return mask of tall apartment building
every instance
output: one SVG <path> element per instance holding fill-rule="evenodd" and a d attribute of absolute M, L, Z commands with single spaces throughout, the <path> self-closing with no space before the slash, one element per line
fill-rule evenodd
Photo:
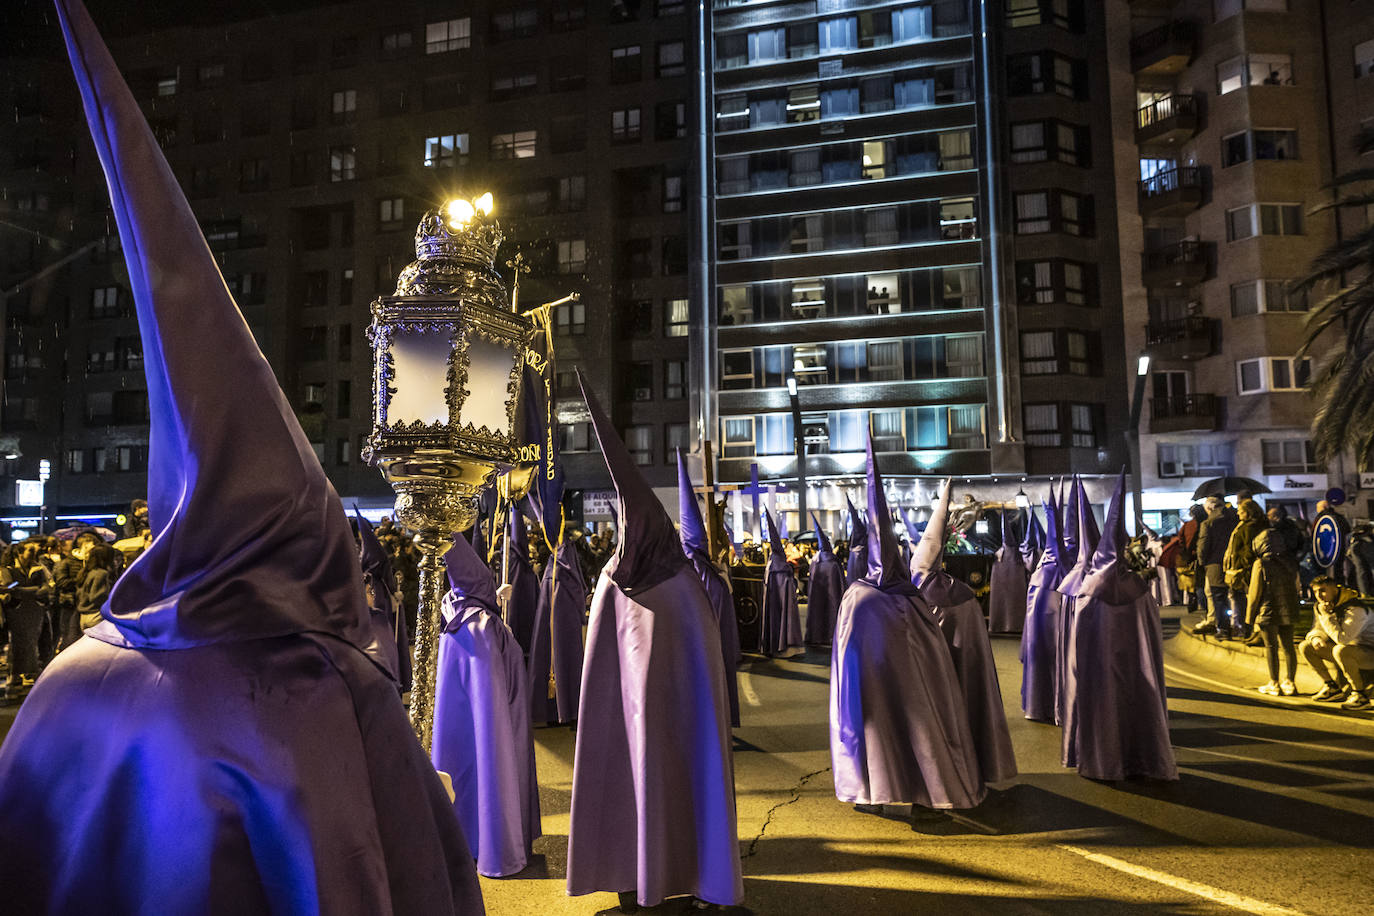
<path fill-rule="evenodd" d="M 1117 470 L 1125 459 L 1123 382 L 1116 227 L 1106 216 L 1115 209 L 1105 60 L 1087 50 L 1101 43 L 1105 25 L 1098 4 L 1052 0 L 1000 4 L 954 0 L 847 2 L 839 0 L 718 1 L 703 14 L 709 72 L 703 72 L 702 184 L 709 189 L 701 320 L 692 325 L 703 374 L 693 419 L 716 446 L 723 483 L 774 477 L 795 486 L 797 436 L 805 449 L 809 507 L 835 518 L 847 493 L 860 498 L 865 438 L 871 433 L 897 506 L 925 505 L 938 476 L 960 477 L 983 497 L 1009 499 L 1031 479 L 1074 472 L 1099 475 Z M 795 530 L 795 491 L 777 500 Z M 743 501 L 735 502 L 736 524 L 754 524 Z"/>
<path fill-rule="evenodd" d="M 371 505 L 390 499 L 380 475 L 357 458 L 370 425 L 370 353 L 365 336 L 371 299 L 389 292 L 413 252 L 413 234 L 421 213 L 456 195 L 493 191 L 508 240 L 502 258 L 521 252 L 532 270 L 519 287 L 524 308 L 577 291 L 582 302 L 556 310 L 560 436 L 571 488 L 609 485 L 571 370 L 582 367 L 654 484 L 673 485 L 673 448 L 687 442 L 687 342 L 693 23 L 682 0 L 605 4 L 573 0 L 479 0 L 459 5 L 402 0 L 384 5 L 351 2 L 210 26 L 168 28 L 111 41 L 112 50 L 191 201 L 223 272 L 339 493 Z M 138 336 L 104 183 L 62 59 L 11 59 L 4 88 L 16 114 L 2 124 L 5 245 L 26 255 L 5 258 L 1 280 L 7 290 L 74 250 L 86 252 L 7 301 L 5 406 L 0 445 L 21 458 L 0 463 L 10 477 L 35 477 L 40 456 L 53 462 L 48 503 L 60 511 L 114 511 L 145 490 L 148 412 Z M 34 515 L 14 508 L 14 486 L 0 487 L 0 516 Z"/>
<path fill-rule="evenodd" d="M 1197 482 L 1223 474 L 1253 477 L 1273 490 L 1271 499 L 1308 511 L 1330 486 L 1357 487 L 1355 463 L 1343 459 L 1328 467 L 1316 463 L 1308 433 L 1314 406 L 1306 391 L 1313 361 L 1297 357 L 1309 301 L 1288 291 L 1288 282 L 1305 274 L 1312 258 L 1336 237 L 1331 214 L 1310 214 L 1310 208 L 1328 199 L 1327 181 L 1355 163 L 1347 147 L 1359 119 L 1373 114 L 1368 79 L 1374 29 L 1368 5 L 1314 0 L 1182 0 L 1178 2 L 1118 2 L 1110 5 L 1113 96 L 1120 113 L 1135 108 L 1132 123 L 1120 116 L 1117 154 L 1123 203 L 1121 215 L 1127 351 L 1153 357 L 1140 436 L 1146 509 L 1163 510 L 1185 507 Z M 1130 247 L 1142 251 L 1138 263 L 1129 258 Z"/>

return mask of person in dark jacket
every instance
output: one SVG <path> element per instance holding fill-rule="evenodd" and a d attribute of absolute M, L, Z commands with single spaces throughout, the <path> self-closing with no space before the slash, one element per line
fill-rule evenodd
<path fill-rule="evenodd" d="M 1206 512 L 1201 505 L 1193 504 L 1189 509 L 1189 519 L 1182 527 L 1177 537 L 1178 549 L 1175 567 L 1185 591 L 1185 599 L 1191 611 L 1200 611 L 1205 615 L 1207 611 L 1207 596 L 1204 572 L 1198 557 L 1199 536 L 1201 527 L 1206 518 Z"/>
<path fill-rule="evenodd" d="M 1254 539 L 1250 547 L 1255 557 L 1249 581 L 1248 605 L 1254 611 L 1253 620 L 1263 637 L 1270 680 L 1258 692 L 1273 696 L 1295 696 L 1296 654 L 1293 637 L 1299 606 L 1297 561 L 1286 549 L 1278 532 L 1265 528 Z M 1284 655 L 1285 677 L 1279 682 L 1278 654 L 1281 647 Z"/>
<path fill-rule="evenodd" d="M 108 597 L 115 578 L 117 551 L 108 545 L 100 542 L 88 547 L 84 555 L 83 573 L 76 594 L 76 610 L 78 625 L 82 631 L 99 624 L 102 619 L 101 609 Z"/>
<path fill-rule="evenodd" d="M 74 540 L 70 552 L 64 554 L 56 563 L 53 570 L 54 599 L 57 620 L 58 650 L 62 650 L 80 638 L 82 629 L 78 616 L 78 592 L 85 573 L 87 556 L 92 547 L 104 542 L 93 530 L 80 533 Z"/>
<path fill-rule="evenodd" d="M 1367 522 L 1355 526 L 1352 532 L 1350 544 L 1347 550 L 1347 557 L 1353 569 L 1355 585 L 1362 595 L 1374 597 L 1374 526 Z"/>
<path fill-rule="evenodd" d="M 1248 608 L 1248 595 L 1251 575 L 1256 557 L 1252 549 L 1253 540 L 1263 531 L 1268 530 L 1268 521 L 1259 505 L 1252 499 L 1246 499 L 1239 504 L 1238 510 L 1239 522 L 1233 530 L 1223 560 L 1223 574 L 1229 594 L 1235 636 L 1242 639 L 1248 639 L 1254 616 L 1254 611 Z M 1256 639 L 1248 644 L 1258 645 L 1260 640 Z M 1284 550 L 1281 539 L 1277 544 Z"/>
<path fill-rule="evenodd" d="M 1198 536 L 1197 563 L 1203 573 L 1212 617 L 1192 628 L 1196 635 L 1229 634 L 1231 629 L 1229 593 L 1224 580 L 1223 563 L 1230 536 L 1239 520 L 1234 511 L 1218 496 L 1210 496 L 1203 505 L 1208 517 L 1202 522 Z"/>
<path fill-rule="evenodd" d="M 0 592 L 4 597 L 4 613 L 8 626 L 10 642 L 10 668 L 6 687 L 12 693 L 31 686 L 41 670 L 39 642 L 52 594 L 51 574 L 38 560 L 42 547 L 41 541 L 32 539 L 23 543 L 12 553 L 12 562 L 0 570 Z"/>

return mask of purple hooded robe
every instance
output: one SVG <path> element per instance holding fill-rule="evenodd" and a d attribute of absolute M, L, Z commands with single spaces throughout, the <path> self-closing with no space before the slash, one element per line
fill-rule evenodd
<path fill-rule="evenodd" d="M 52 662 L 27 698 L 0 752 L 0 879 L 6 910 L 17 913 L 481 913 L 483 907 L 472 860 L 442 783 L 414 737 L 393 681 L 366 652 L 372 640 L 355 545 L 344 510 L 231 296 L 160 148 L 79 0 L 62 0 L 56 6 L 97 152 L 107 176 L 141 328 L 150 406 L 149 505 L 154 541 L 115 584 L 98 624 Z"/>
<path fill-rule="evenodd" d="M 535 618 L 539 599 L 539 581 L 530 562 L 528 534 L 525 520 L 518 506 L 512 505 L 508 507 L 509 519 L 504 547 L 507 552 L 506 580 L 512 589 L 502 617 L 511 629 L 526 655 L 530 652 Z"/>
<path fill-rule="evenodd" d="M 832 645 L 837 616 L 845 589 L 844 571 L 835 555 L 830 541 L 813 513 L 812 520 L 818 549 L 811 561 L 808 585 L 808 609 L 805 627 L 805 643 L 813 645 Z"/>
<path fill-rule="evenodd" d="M 1074 760 L 1080 775 L 1096 780 L 1118 780 L 1133 776 L 1167 780 L 1179 779 L 1169 732 L 1162 655 L 1162 634 L 1159 608 L 1139 575 L 1131 571 L 1119 553 L 1127 538 L 1124 520 L 1125 473 L 1121 473 L 1104 526 L 1104 533 L 1079 592 L 1068 643 L 1064 731 L 1065 757 Z"/>
<path fill-rule="evenodd" d="M 1063 725 L 1065 705 L 1064 681 L 1067 675 L 1067 663 L 1068 642 L 1079 591 L 1090 569 L 1100 534 L 1082 481 L 1076 477 L 1073 483 L 1076 496 L 1075 504 L 1077 511 L 1077 560 L 1061 580 L 1058 589 L 1061 598 L 1058 631 L 1056 635 L 1055 694 L 1055 722 Z"/>
<path fill-rule="evenodd" d="M 970 729 L 984 782 L 1000 782 L 1014 777 L 1017 771 L 987 626 L 979 602 L 970 587 L 943 569 L 946 530 L 952 481 L 946 479 L 912 560 L 915 584 L 931 609 L 948 643 L 969 719 Z"/>
<path fill-rule="evenodd" d="M 785 548 L 770 512 L 765 507 L 763 511 L 770 542 L 770 552 L 765 574 L 764 603 L 760 639 L 762 653 L 770 657 L 788 657 L 801 654 L 804 650 L 797 596 L 796 572 L 786 558 Z"/>
<path fill-rule="evenodd" d="M 859 804 L 915 804 L 938 808 L 970 808 L 982 801 L 986 794 L 965 704 L 948 643 L 934 615 L 909 578 L 890 526 L 872 525 L 868 532 L 868 573 L 845 591 L 834 637 L 830 684 L 830 745 L 836 795 L 839 800 Z M 867 459 L 869 516 L 876 519 L 889 517 L 870 436 Z"/>
<path fill-rule="evenodd" d="M 846 494 L 846 500 L 850 525 L 850 533 L 848 543 L 849 551 L 847 559 L 846 576 L 846 584 L 851 584 L 866 576 L 868 569 L 868 528 L 861 514 Z"/>
<path fill-rule="evenodd" d="M 680 528 L 679 535 L 683 551 L 700 578 L 710 601 L 719 627 L 730 712 L 730 720 L 733 727 L 740 726 L 737 671 L 742 655 L 739 646 L 739 634 L 734 601 L 728 579 L 710 559 L 706 528 L 681 451 L 677 455 Z"/>
<path fill-rule="evenodd" d="M 568 893 L 575 896 L 598 891 L 634 892 L 641 905 L 653 905 L 672 895 L 688 894 L 722 906 L 741 902 L 743 892 L 736 823 L 731 734 L 718 622 L 698 576 L 685 557 L 672 522 L 619 439 L 597 400 L 582 382 L 584 397 L 618 496 L 622 528 L 616 551 L 601 572 L 592 601 L 575 752 L 567 870 Z"/>
<path fill-rule="evenodd" d="M 405 617 L 400 611 L 401 602 L 396 590 L 396 579 L 389 555 L 378 539 L 370 523 L 355 508 L 360 547 L 359 553 L 364 585 L 370 595 L 369 608 L 370 623 L 379 659 L 398 682 L 402 693 L 411 689 L 411 661 Z"/>
<path fill-rule="evenodd" d="M 1027 607 L 1026 600 L 1028 581 L 1026 565 L 1019 546 L 1012 535 L 1009 514 L 1005 509 L 1001 512 L 1002 546 L 998 549 L 990 577 L 990 587 L 988 629 L 994 633 L 1022 633 Z"/>
<path fill-rule="evenodd" d="M 1040 557 L 1046 545 L 1046 534 L 1032 508 L 1028 508 L 1026 529 L 1020 547 L 1020 552 L 1028 575 L 1033 572 L 1039 563 Z"/>
<path fill-rule="evenodd" d="M 526 868 L 533 840 L 541 836 L 538 790 L 525 681 L 525 667 L 520 646 L 497 612 L 496 588 L 489 570 L 460 533 L 444 557 L 451 589 L 442 602 L 443 626 L 438 655 L 432 759 L 436 768 L 450 775 L 455 795 L 454 808 L 477 860 L 477 871 L 489 877 L 510 876 Z"/>
<path fill-rule="evenodd" d="M 1055 720 L 1054 677 L 1055 649 L 1060 597 L 1056 587 L 1065 570 L 1064 549 L 1060 534 L 1060 504 L 1052 489 L 1048 501 L 1043 503 L 1047 525 L 1045 543 L 1038 565 L 1030 577 L 1027 592 L 1027 608 L 1019 654 L 1022 665 L 1021 709 L 1025 718 L 1050 723 Z"/>
<path fill-rule="evenodd" d="M 582 625 L 586 606 L 587 591 L 580 560 L 573 542 L 560 539 L 544 570 L 532 629 L 528 691 L 532 723 L 549 724 L 572 722 L 577 719 L 583 659 Z"/>

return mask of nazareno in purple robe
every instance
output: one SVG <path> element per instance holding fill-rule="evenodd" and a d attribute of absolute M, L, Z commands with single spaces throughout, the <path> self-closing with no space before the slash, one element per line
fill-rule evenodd
<path fill-rule="evenodd" d="M 512 631 L 527 657 L 531 648 L 533 629 L 539 598 L 539 581 L 530 562 L 528 534 L 525 520 L 518 506 L 510 505 L 508 509 L 509 516 L 504 548 L 507 552 L 504 562 L 506 580 L 511 588 L 510 597 L 503 610 L 503 618 Z"/>
<path fill-rule="evenodd" d="M 764 602 L 760 638 L 762 653 L 770 657 L 789 657 L 804 653 L 804 649 L 797 595 L 797 583 L 795 570 L 787 560 L 784 546 L 770 513 L 765 507 L 763 511 L 770 540 L 770 551 L 765 573 Z"/>
<path fill-rule="evenodd" d="M 670 896 L 685 894 L 725 906 L 741 902 L 743 892 L 736 823 L 731 732 L 718 624 L 700 580 L 684 556 L 673 524 L 619 439 L 609 418 L 583 382 L 584 396 L 618 496 L 622 528 L 616 551 L 601 572 L 592 600 L 574 764 L 567 871 L 568 893 L 578 895 L 599 891 L 634 892 L 641 905 L 653 905 Z"/>
<path fill-rule="evenodd" d="M 573 542 L 560 539 L 544 570 L 532 631 L 529 665 L 529 683 L 530 717 L 533 724 L 571 723 L 577 719 L 583 657 L 582 628 L 587 592 L 580 561 Z"/>
<path fill-rule="evenodd" d="M 451 589 L 442 602 L 443 625 L 438 651 L 432 759 L 435 768 L 449 774 L 454 790 L 454 808 L 477 860 L 477 872 L 490 877 L 512 876 L 527 867 L 533 841 L 541 835 L 538 790 L 526 688 L 526 673 L 521 648 L 497 611 L 496 588 L 490 572 L 463 535 L 455 533 L 452 546 L 444 557 Z"/>
<path fill-rule="evenodd" d="M 1041 554 L 1045 548 L 1046 542 L 1045 532 L 1032 508 L 1028 508 L 1026 529 L 1020 547 L 1020 551 L 1028 576 L 1038 566 Z"/>
<path fill-rule="evenodd" d="M 365 590 L 368 597 L 370 622 L 379 659 L 396 680 L 403 693 L 411 689 L 411 662 L 405 616 L 400 612 L 401 602 L 396 590 L 396 579 L 389 555 L 378 539 L 370 523 L 355 508 L 355 517 L 358 525 L 360 562 Z"/>
<path fill-rule="evenodd" d="M 1057 587 L 1061 597 L 1061 606 L 1056 644 L 1055 721 L 1063 725 L 1066 699 L 1064 685 L 1067 674 L 1068 641 L 1080 589 L 1090 569 L 1099 538 L 1097 523 L 1081 479 L 1075 477 L 1073 484 L 1076 493 L 1077 525 L 1077 560 Z M 1066 747 L 1064 754 L 1070 754 L 1072 750 Z"/>
<path fill-rule="evenodd" d="M 993 633 L 1022 633 L 1027 607 L 1026 599 L 1028 579 L 1025 562 L 1019 546 L 1012 535 L 1008 512 L 1004 509 L 1001 514 L 1002 544 L 997 552 L 990 576 L 988 630 Z"/>
<path fill-rule="evenodd" d="M 850 523 L 849 550 L 846 569 L 846 583 L 851 584 L 866 576 L 869 567 L 868 556 L 868 527 L 859 511 L 846 494 L 847 511 Z"/>
<path fill-rule="evenodd" d="M 19 913 L 481 913 L 482 903 L 473 862 L 442 784 L 414 736 L 392 679 L 367 653 L 372 637 L 355 545 L 343 507 L 229 293 L 174 176 L 93 24 L 78 0 L 62 0 L 56 6 L 97 153 L 107 176 L 139 322 L 150 407 L 149 504 L 154 540 L 114 586 L 99 623 L 53 661 L 30 693 L 0 751 L 0 881 L 7 911 Z"/>
<path fill-rule="evenodd" d="M 733 597 L 728 578 L 711 560 L 705 525 L 681 450 L 677 452 L 679 508 L 679 537 L 684 553 L 701 579 L 716 618 L 720 634 L 731 725 L 737 728 L 740 724 L 737 672 L 742 656 L 739 646 L 739 631 Z"/>
<path fill-rule="evenodd" d="M 943 560 L 952 481 L 946 478 L 913 557 L 913 581 L 926 601 L 949 644 L 954 666 L 969 718 L 970 729 L 984 782 L 1001 782 L 1014 777 L 1017 771 L 987 626 L 979 602 L 969 586 L 943 569 Z"/>
<path fill-rule="evenodd" d="M 812 521 L 818 549 L 811 561 L 808 585 L 808 609 L 805 627 L 805 643 L 812 645 L 832 645 L 837 616 L 845 588 L 844 571 L 835 555 L 830 541 L 813 513 Z"/>
<path fill-rule="evenodd" d="M 1052 488 L 1047 502 L 1043 503 L 1047 522 L 1045 545 L 1036 568 L 1030 577 L 1027 593 L 1027 610 L 1020 648 L 1020 660 L 1022 664 L 1021 708 L 1025 718 L 1050 723 L 1055 722 L 1055 698 L 1054 673 L 1057 626 L 1061 598 L 1057 590 L 1059 580 L 1065 572 L 1064 549 L 1060 534 L 1060 503 Z"/>
<path fill-rule="evenodd" d="M 1162 635 L 1159 608 L 1141 577 L 1130 570 L 1120 552 L 1127 539 L 1124 520 L 1125 474 L 1121 473 L 1104 526 L 1104 533 L 1080 590 L 1070 630 L 1064 728 L 1065 756 L 1074 759 L 1080 775 L 1095 780 L 1118 780 L 1131 777 L 1177 780 L 1178 772 L 1169 732 L 1162 654 Z"/>
<path fill-rule="evenodd" d="M 965 704 L 948 643 L 928 605 L 910 580 L 890 526 L 872 525 L 868 532 L 869 573 L 846 589 L 839 614 L 832 653 L 830 688 L 830 745 L 836 797 L 842 801 L 861 804 L 915 804 L 938 808 L 970 808 L 982 801 L 986 794 Z M 889 518 L 871 439 L 868 443 L 868 502 L 870 519 Z"/>

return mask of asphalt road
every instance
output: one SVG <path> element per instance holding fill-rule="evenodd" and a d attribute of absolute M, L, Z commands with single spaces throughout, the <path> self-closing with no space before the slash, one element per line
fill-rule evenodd
<path fill-rule="evenodd" d="M 828 748 L 828 655 L 820 651 L 782 663 L 753 658 L 740 674 L 743 725 L 735 734 L 740 849 L 745 873 L 746 906 L 729 912 L 788 916 L 813 914 L 1012 913 L 1255 913 L 1345 916 L 1374 908 L 1374 718 L 1293 701 L 1269 700 L 1230 684 L 1249 676 L 1231 667 L 1210 668 L 1172 638 L 1166 641 L 1171 725 L 1182 773 L 1178 784 L 1093 783 L 1059 767 L 1059 729 L 1023 720 L 1017 706 L 1020 672 L 1015 639 L 993 640 L 1020 776 L 973 812 L 912 818 L 901 808 L 868 815 L 834 799 Z M 614 894 L 566 897 L 564 879 L 574 735 L 562 726 L 535 731 L 545 836 L 535 843 L 536 858 L 519 877 L 482 881 L 490 914 L 617 913 Z M 686 913 L 686 901 L 675 900 L 641 913 Z M 16 708 L 0 709 L 0 732 L 7 730 Z"/>

